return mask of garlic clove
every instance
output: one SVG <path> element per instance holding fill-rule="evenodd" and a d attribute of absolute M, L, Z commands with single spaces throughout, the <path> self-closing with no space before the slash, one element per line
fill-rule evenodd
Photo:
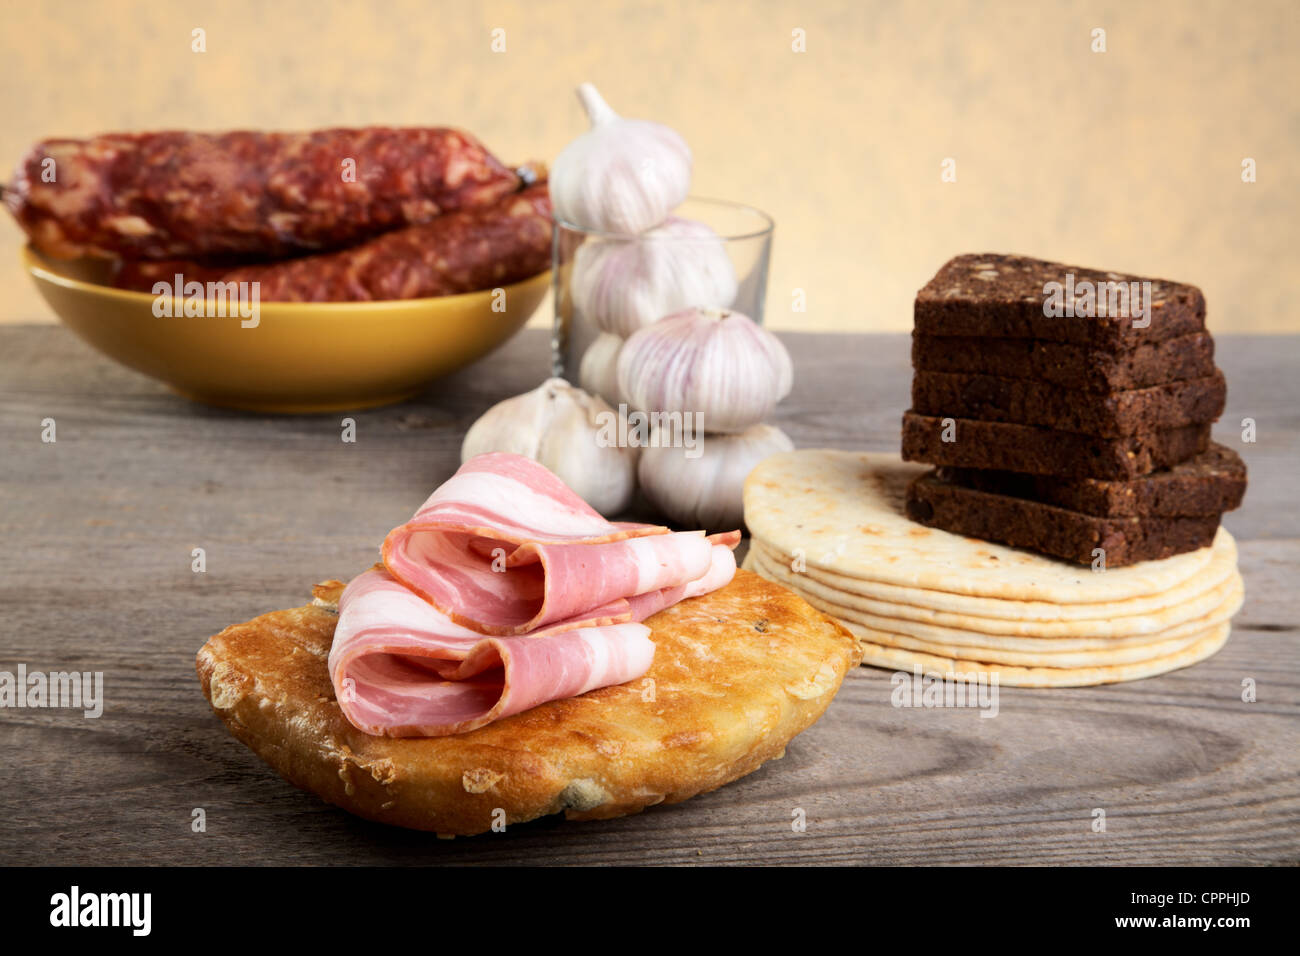
<path fill-rule="evenodd" d="M 600 397 L 616 408 L 622 401 L 617 382 L 617 357 L 624 341 L 619 336 L 602 332 L 586 349 L 580 361 L 579 382 L 581 389 Z"/>
<path fill-rule="evenodd" d="M 461 450 L 461 462 L 487 452 L 512 452 L 542 463 L 599 512 L 609 517 L 628 508 L 636 491 L 636 467 L 640 449 L 620 446 L 609 438 L 618 434 L 618 414 L 602 399 L 573 386 L 562 379 L 551 378 L 532 391 L 502 401 L 485 412 L 467 431 Z"/>
<path fill-rule="evenodd" d="M 660 225 L 633 239 L 589 240 L 577 249 L 573 262 L 571 286 L 574 305 L 606 331 L 625 338 L 656 320 L 691 306 L 728 308 L 737 294 L 737 276 L 724 241 L 707 224 L 672 216 Z"/>
<path fill-rule="evenodd" d="M 695 426 L 702 431 L 722 433 L 738 433 L 765 419 L 792 388 L 793 369 L 789 354 L 778 338 L 739 312 L 693 308 L 666 317 L 643 328 L 627 339 L 619 353 L 617 374 L 620 392 L 629 406 L 649 412 L 691 413 L 696 419 Z"/>
<path fill-rule="evenodd" d="M 768 424 L 757 424 L 736 435 L 700 435 L 695 449 L 688 448 L 669 430 L 657 428 L 652 430 L 648 447 L 643 448 L 638 471 L 641 489 L 648 502 L 674 522 L 682 526 L 718 531 L 730 530 L 743 525 L 743 487 L 745 480 L 756 465 L 770 455 L 794 449 L 793 442 L 780 429 Z"/>
<path fill-rule="evenodd" d="M 577 92 L 593 126 L 565 147 L 550 169 L 549 189 L 556 217 L 581 228 L 621 235 L 636 235 L 663 222 L 689 193 L 692 162 L 690 148 L 676 132 L 660 123 L 620 118 L 600 96 L 593 85 L 584 82 Z"/>

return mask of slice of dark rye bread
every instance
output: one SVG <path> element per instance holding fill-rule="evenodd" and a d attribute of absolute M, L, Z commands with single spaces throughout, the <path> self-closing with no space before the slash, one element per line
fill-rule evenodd
<path fill-rule="evenodd" d="M 922 371 L 983 374 L 1015 379 L 1035 379 L 1075 389 L 1102 392 L 1138 388 L 1210 376 L 1215 372 L 1213 338 L 1207 333 L 1195 333 L 1119 351 L 1100 350 L 1072 344 L 1025 339 L 1001 339 L 967 336 L 951 337 L 914 334 L 911 357 L 915 368 Z"/>
<path fill-rule="evenodd" d="M 1097 349 L 1118 350 L 1204 331 L 1205 303 L 1202 291 L 1190 285 L 1012 255 L 985 253 L 959 256 L 947 262 L 917 294 L 914 307 L 915 331 L 923 335 L 1022 338 L 1079 344 Z M 1084 281 L 1096 284 L 1150 282 L 1149 320 L 1145 327 L 1134 327 L 1130 315 L 1050 316 L 1044 314 L 1048 282 L 1064 285 L 1071 274 L 1076 291 Z"/>
<path fill-rule="evenodd" d="M 1033 380 L 971 374 L 916 371 L 912 382 L 912 407 L 917 413 L 1039 426 L 1104 437 L 1118 437 L 1156 430 L 1215 421 L 1220 416 L 1226 403 L 1226 381 L 1218 370 L 1212 376 L 1144 388 L 1101 393 L 1085 391 Z"/>
<path fill-rule="evenodd" d="M 938 468 L 937 477 L 947 483 L 991 493 L 1036 501 L 1099 517 L 1161 517 L 1216 516 L 1239 507 L 1247 486 L 1247 467 L 1233 450 L 1212 442 L 1210 447 L 1200 455 L 1169 468 L 1127 481 L 1036 476 L 1010 472 L 955 468 Z"/>
<path fill-rule="evenodd" d="M 915 479 L 908 487 L 905 512 L 912 521 L 956 534 L 1029 549 L 1077 563 L 1092 565 L 1099 549 L 1103 550 L 1105 568 L 1116 568 L 1147 560 L 1158 560 L 1211 545 L 1219 524 L 1219 516 L 1163 517 L 1100 517 L 1043 503 L 966 488 L 942 480 L 932 471 Z"/>
<path fill-rule="evenodd" d="M 1103 438 L 1035 426 L 952 418 L 951 441 L 943 440 L 949 434 L 944 417 L 926 416 L 910 411 L 903 413 L 902 456 L 905 460 L 947 466 L 1010 471 L 1041 475 L 1127 480 L 1176 464 L 1204 452 L 1209 444 L 1210 426 L 1206 424 L 1141 433 L 1120 438 Z"/>

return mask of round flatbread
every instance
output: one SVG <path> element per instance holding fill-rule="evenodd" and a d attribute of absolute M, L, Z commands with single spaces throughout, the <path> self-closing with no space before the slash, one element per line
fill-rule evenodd
<path fill-rule="evenodd" d="M 918 672 L 951 680 L 970 680 L 972 676 L 988 678 L 996 674 L 1000 685 L 1037 688 L 1089 686 L 1135 680 L 1158 675 L 1202 661 L 1217 652 L 1228 639 L 1230 625 L 1224 622 L 1206 631 L 1194 642 L 1167 656 L 1131 663 L 1073 668 L 1027 667 L 944 657 L 874 642 L 870 638 L 870 629 L 854 629 L 867 637 L 860 637 L 864 651 L 863 664 L 911 673 Z"/>
<path fill-rule="evenodd" d="M 1236 571 L 1236 540 L 1222 527 L 1210 548 L 1210 561 L 1202 570 L 1163 594 L 1146 594 L 1121 601 L 1098 601 L 1091 604 L 1052 604 L 1046 601 L 1013 601 L 995 597 L 976 597 L 925 588 L 910 588 L 853 578 L 820 568 L 803 566 L 799 578 L 888 604 L 919 608 L 930 613 L 960 614 L 972 618 L 992 618 L 992 623 L 971 622 L 971 628 L 985 627 L 1000 632 L 1007 620 L 1021 620 L 1030 624 L 1075 620 L 1093 620 L 1136 617 L 1177 606 L 1225 582 Z M 750 553 L 757 551 L 789 571 L 793 563 L 789 554 L 780 554 L 764 541 L 754 538 L 750 545 Z"/>
<path fill-rule="evenodd" d="M 1201 572 L 1210 562 L 1212 548 L 1100 572 L 1026 551 L 922 526 L 905 517 L 904 503 L 907 484 L 928 468 L 903 462 L 896 454 L 850 452 L 831 450 L 803 450 L 773 455 L 763 460 L 751 473 L 744 486 L 745 521 L 753 536 L 781 555 L 801 555 L 808 566 L 861 580 L 983 598 L 1076 605 L 1120 601 L 1147 595 L 1162 595 Z"/>
<path fill-rule="evenodd" d="M 992 627 L 1000 631 L 1002 622 L 1010 620 L 1033 622 L 1092 620 L 1141 615 L 1175 606 L 1225 581 L 1235 569 L 1237 558 L 1236 540 L 1222 528 L 1211 548 L 1211 561 L 1198 573 L 1166 592 L 1118 601 L 1071 604 L 975 597 L 930 589 L 913 588 L 861 580 L 814 567 L 806 567 L 798 573 L 804 578 L 879 601 L 994 620 Z M 754 538 L 751 546 L 786 568 L 792 565 L 791 556 L 778 553 L 765 542 Z"/>
<path fill-rule="evenodd" d="M 1103 666 L 1147 660 L 1167 656 L 1197 641 L 1210 628 L 1229 621 L 1240 606 L 1242 593 L 1240 588 L 1234 596 L 1213 612 L 1198 620 L 1172 628 L 1154 640 L 1145 637 L 1138 643 L 1117 640 L 1099 648 L 1072 649 L 1059 647 L 1057 641 L 1038 641 L 1039 646 L 1028 648 L 1007 638 L 1000 643 L 996 637 L 984 635 L 985 643 L 972 645 L 956 643 L 957 635 L 919 636 L 914 633 L 897 627 L 897 622 L 883 619 L 875 623 L 841 620 L 843 624 L 861 638 L 875 643 L 906 648 L 942 657 L 972 659 L 993 663 L 1035 667 L 1071 668 Z"/>
<path fill-rule="evenodd" d="M 337 617 L 331 610 L 344 586 L 335 580 L 315 587 L 316 603 L 265 615 L 212 636 L 197 655 L 197 667 L 204 694 L 229 730 L 290 782 L 356 814 L 377 821 L 452 835 L 469 835 L 563 811 L 570 819 L 602 819 L 631 814 L 658 803 L 675 803 L 737 779 L 782 754 L 789 741 L 819 718 L 862 653 L 853 635 L 787 589 L 743 570 L 725 588 L 678 604 L 647 619 L 657 651 L 650 672 L 636 681 L 548 703 L 465 734 L 434 738 L 373 737 L 351 726 L 339 709 L 325 665 Z"/>
<path fill-rule="evenodd" d="M 952 634 L 954 643 L 980 645 L 986 637 L 993 641 L 986 646 L 1008 646 L 1004 642 L 1018 637 L 1023 648 L 1046 648 L 1044 644 L 1075 639 L 1091 642 L 1087 644 L 1052 646 L 1059 650 L 1109 647 L 1120 641 L 1142 644 L 1167 639 L 1172 628 L 1199 623 L 1202 630 L 1207 615 L 1220 613 L 1230 603 L 1234 614 L 1241 604 L 1242 583 L 1230 548 L 1218 549 L 1210 568 L 1221 563 L 1227 572 L 1222 582 L 1199 593 L 1190 594 L 1167 608 L 1140 614 L 1098 619 L 1042 622 L 985 618 L 875 600 L 825 585 L 804 573 L 793 573 L 785 563 L 774 560 L 765 550 L 752 544 L 744 566 L 795 590 L 821 610 L 841 620 L 849 620 L 875 627 L 897 627 L 899 632 L 926 639 L 945 640 Z M 886 619 L 898 624 L 883 624 Z"/>
<path fill-rule="evenodd" d="M 1030 666 L 1068 667 L 1097 666 L 1132 662 L 1165 656 L 1191 643 L 1212 626 L 1229 621 L 1240 608 L 1245 591 L 1238 574 L 1234 579 L 1224 585 L 1220 604 L 1202 617 L 1179 624 L 1160 633 L 1124 638 L 1034 638 L 1010 637 L 930 626 L 903 619 L 867 615 L 820 600 L 814 593 L 803 595 L 813 606 L 837 619 L 863 640 L 951 658 L 968 658 L 990 662 Z M 770 575 L 752 550 L 744 566 L 766 576 Z"/>

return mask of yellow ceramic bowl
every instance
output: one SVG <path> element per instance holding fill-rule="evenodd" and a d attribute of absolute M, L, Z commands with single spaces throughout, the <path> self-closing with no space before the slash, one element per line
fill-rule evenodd
<path fill-rule="evenodd" d="M 26 247 L 21 258 L 45 300 L 71 331 L 119 363 L 164 382 L 178 393 L 205 403 L 265 412 L 300 413 L 357 409 L 399 401 L 417 394 L 431 381 L 471 363 L 503 343 L 524 325 L 548 292 L 549 271 L 504 288 L 504 299 L 490 290 L 436 298 L 355 303 L 260 303 L 256 325 L 236 314 L 223 317 L 156 317 L 153 294 L 120 290 L 105 285 L 104 265 L 85 261 L 59 262 Z"/>

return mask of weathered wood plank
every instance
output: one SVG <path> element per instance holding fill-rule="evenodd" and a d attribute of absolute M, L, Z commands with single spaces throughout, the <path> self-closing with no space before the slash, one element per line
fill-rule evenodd
<path fill-rule="evenodd" d="M 313 581 L 350 575 L 373 560 L 380 533 L 400 521 L 455 467 L 462 430 L 490 403 L 539 382 L 547 371 L 546 335 L 528 331 L 486 361 L 403 406 L 357 413 L 358 443 L 340 442 L 339 416 L 259 417 L 195 406 L 100 358 L 59 328 L 0 328 L 0 632 L 0 668 L 103 670 L 106 684 L 105 716 L 95 721 L 64 711 L 2 710 L 0 729 L 7 765 L 0 797 L 0 858 L 12 863 L 467 862 L 487 863 L 1204 863 L 1300 862 L 1300 656 L 1296 652 L 1300 516 L 1293 499 L 1300 456 L 1300 337 L 1221 338 L 1219 355 L 1232 389 L 1218 438 L 1242 450 L 1253 472 L 1246 505 L 1226 521 L 1239 539 L 1248 598 L 1227 648 L 1209 662 L 1164 677 L 1107 688 L 1046 691 L 1000 689 L 1000 713 L 893 708 L 889 673 L 864 669 L 852 675 L 824 720 L 792 743 L 785 758 L 716 793 L 624 820 L 583 824 L 544 820 L 497 835 L 449 842 L 365 823 L 289 787 L 225 732 L 200 695 L 191 661 L 205 637 L 230 623 L 303 601 Z M 776 419 L 801 446 L 895 449 L 910 373 L 906 336 L 790 335 L 799 381 Z M 1240 419 L 1257 420 L 1259 442 L 1241 445 Z M 40 420 L 57 420 L 58 443 L 40 443 Z M 189 832 L 194 807 L 207 810 L 207 833 Z M 193 547 L 207 552 L 207 573 L 190 572 Z M 1259 701 L 1241 702 L 1241 681 L 1257 681 Z M 1092 833 L 1092 809 L 1106 809 L 1107 833 Z M 808 832 L 791 831 L 794 808 L 807 812 Z"/>

